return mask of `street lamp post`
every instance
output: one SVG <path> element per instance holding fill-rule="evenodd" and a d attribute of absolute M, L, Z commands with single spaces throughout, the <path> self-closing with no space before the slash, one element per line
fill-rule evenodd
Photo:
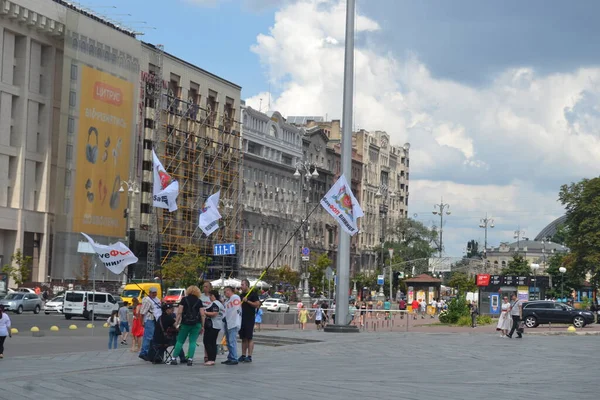
<path fill-rule="evenodd" d="M 485 230 L 484 241 L 484 250 L 483 252 L 485 260 L 487 257 L 487 239 L 488 227 L 490 228 L 494 228 L 494 221 L 492 218 L 488 218 L 487 212 L 485 218 L 481 218 L 479 227 L 484 229 Z"/>
<path fill-rule="evenodd" d="M 534 296 L 535 296 L 534 300 L 538 300 L 539 299 L 537 293 L 537 271 L 540 267 L 540 265 L 535 263 L 532 263 L 531 266 L 532 271 L 533 269 L 534 275 Z"/>
<path fill-rule="evenodd" d="M 140 193 L 139 184 L 135 181 L 131 179 L 122 182 L 119 189 L 119 193 L 124 193 L 127 189 L 127 207 L 124 211 L 124 216 L 126 219 L 126 238 L 127 246 L 130 247 L 131 246 L 130 239 L 131 239 L 130 234 L 130 221 L 131 207 L 132 201 L 134 196 Z M 123 285 L 126 285 L 130 267 L 128 266 L 125 270 L 123 276 Z"/>
<path fill-rule="evenodd" d="M 309 202 L 310 180 L 319 176 L 316 165 L 308 162 L 298 162 L 294 165 L 296 169 L 293 175 L 296 179 L 304 178 L 304 182 L 302 184 L 302 189 L 304 204 L 304 214 L 305 216 L 302 221 L 303 225 L 302 244 L 302 248 L 306 247 L 306 243 L 310 229 L 308 218 L 309 210 Z M 308 261 L 301 261 L 304 271 L 302 274 L 303 283 L 302 298 L 302 303 L 308 308 L 311 304 L 309 289 L 309 279 L 310 275 L 308 271 Z"/>
<path fill-rule="evenodd" d="M 521 230 L 519 226 L 518 229 L 514 231 L 514 239 L 517 239 L 517 254 L 518 254 L 520 246 L 520 239 L 525 235 L 525 231 Z"/>
<path fill-rule="evenodd" d="M 561 302 L 564 298 L 564 273 L 566 272 L 566 268 L 561 266 L 559 269 L 559 271 L 561 274 Z"/>
<path fill-rule="evenodd" d="M 439 257 L 442 258 L 443 246 L 443 217 L 445 212 L 447 216 L 451 214 L 450 210 L 450 205 L 446 203 L 443 203 L 443 199 L 439 204 L 435 204 L 432 212 L 435 216 L 439 214 L 440 218 L 440 232 L 439 237 L 440 241 L 439 246 Z"/>

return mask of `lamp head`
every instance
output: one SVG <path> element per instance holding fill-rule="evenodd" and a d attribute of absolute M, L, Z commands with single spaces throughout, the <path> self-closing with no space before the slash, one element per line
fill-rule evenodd
<path fill-rule="evenodd" d="M 119 189 L 119 192 L 122 193 L 125 191 L 122 185 Z"/>
<path fill-rule="evenodd" d="M 375 195 L 376 198 L 378 198 L 382 197 L 382 194 L 380 190 L 378 190 Z"/>
<path fill-rule="evenodd" d="M 564 267 L 560 267 L 559 270 L 559 272 L 564 274 L 566 272 L 566 268 Z"/>
<path fill-rule="evenodd" d="M 301 175 L 298 169 L 296 167 L 296 169 L 293 175 L 294 177 L 299 178 Z"/>
<path fill-rule="evenodd" d="M 319 174 L 316 167 L 315 167 L 312 174 L 313 177 L 318 177 L 319 175 Z"/>

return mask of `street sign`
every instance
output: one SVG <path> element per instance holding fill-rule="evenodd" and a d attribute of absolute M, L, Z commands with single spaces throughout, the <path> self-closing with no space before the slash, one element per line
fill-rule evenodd
<path fill-rule="evenodd" d="M 378 275 L 377 280 L 377 284 L 379 285 L 383 285 L 384 283 L 384 275 Z"/>
<path fill-rule="evenodd" d="M 327 280 L 329 280 L 333 279 L 333 269 L 332 271 L 331 267 L 327 267 L 325 271 L 325 275 Z"/>
<path fill-rule="evenodd" d="M 218 256 L 231 255 L 235 255 L 236 253 L 236 247 L 235 243 L 229 243 L 227 244 L 214 244 L 213 255 Z"/>
<path fill-rule="evenodd" d="M 309 261 L 310 259 L 310 249 L 307 247 L 303 247 L 302 250 L 302 261 Z"/>

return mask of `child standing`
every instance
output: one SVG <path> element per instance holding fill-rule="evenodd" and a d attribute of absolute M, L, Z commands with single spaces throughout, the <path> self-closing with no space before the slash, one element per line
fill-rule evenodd
<path fill-rule="evenodd" d="M 260 308 L 258 308 L 256 312 L 255 321 L 255 330 L 261 331 L 262 318 L 263 314 L 263 310 Z"/>

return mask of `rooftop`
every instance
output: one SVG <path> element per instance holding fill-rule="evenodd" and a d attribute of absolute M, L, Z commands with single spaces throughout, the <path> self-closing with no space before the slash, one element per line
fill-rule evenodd
<path fill-rule="evenodd" d="M 440 283 L 441 285 L 441 279 L 435 278 L 427 274 L 421 274 L 417 276 L 412 278 L 410 278 L 405 280 L 406 283 Z"/>

